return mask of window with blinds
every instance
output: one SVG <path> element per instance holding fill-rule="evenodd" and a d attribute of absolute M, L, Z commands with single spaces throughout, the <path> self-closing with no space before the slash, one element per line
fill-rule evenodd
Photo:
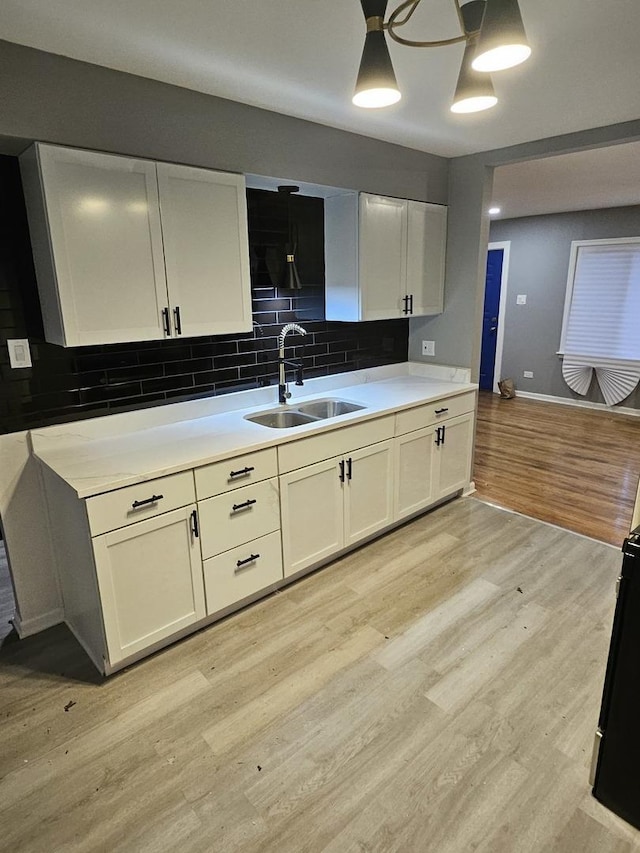
<path fill-rule="evenodd" d="M 568 279 L 560 351 L 565 354 L 640 363 L 640 237 L 572 243 L 571 259 Z"/>

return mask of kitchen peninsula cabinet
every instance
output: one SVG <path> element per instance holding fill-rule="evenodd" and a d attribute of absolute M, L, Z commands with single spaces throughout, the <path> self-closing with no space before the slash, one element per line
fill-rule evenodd
<path fill-rule="evenodd" d="M 333 196 L 325 200 L 326 319 L 351 321 L 389 319 L 407 316 L 432 315 L 443 312 L 443 303 L 447 210 L 445 206 L 362 193 Z"/>
<path fill-rule="evenodd" d="M 243 176 L 37 143 L 20 158 L 46 340 L 66 347 L 248 331 L 252 328 L 245 187 Z"/>

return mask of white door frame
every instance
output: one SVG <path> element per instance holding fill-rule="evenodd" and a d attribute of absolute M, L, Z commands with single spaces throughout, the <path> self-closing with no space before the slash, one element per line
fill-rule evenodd
<path fill-rule="evenodd" d="M 504 340 L 505 316 L 507 301 L 508 273 L 511 241 L 506 241 L 502 242 L 492 242 L 488 244 L 488 250 L 503 250 L 503 261 L 501 275 L 500 298 L 499 304 L 497 337 L 494 367 L 494 378 L 493 389 L 494 393 L 499 393 L 498 382 L 501 376 Z"/>

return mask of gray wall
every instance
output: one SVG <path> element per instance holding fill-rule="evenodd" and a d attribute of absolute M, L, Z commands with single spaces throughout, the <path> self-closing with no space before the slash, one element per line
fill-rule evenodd
<path fill-rule="evenodd" d="M 297 180 L 441 203 L 447 203 L 448 161 L 444 158 L 174 86 L 0 41 L 0 136 L 6 137 L 4 151 L 12 154 L 24 146 L 24 140 L 39 140 L 213 168 Z"/>
<path fill-rule="evenodd" d="M 477 381 L 479 364 L 487 239 L 489 231 L 488 208 L 493 178 L 493 168 L 502 165 L 555 155 L 640 140 L 640 120 L 593 129 L 453 159 L 450 163 L 449 218 L 450 228 L 447 255 L 444 314 L 435 318 L 410 320 L 409 358 L 471 367 L 473 380 Z M 436 359 L 420 357 L 422 339 L 436 340 Z"/>
<path fill-rule="evenodd" d="M 595 379 L 586 397 L 582 397 L 571 390 L 563 380 L 561 359 L 556 354 L 559 347 L 571 245 L 571 241 L 640 236 L 640 206 L 584 211 L 497 221 L 491 224 L 490 241 L 511 241 L 508 284 L 508 300 L 504 319 L 504 343 L 502 375 L 514 378 L 517 388 L 526 391 L 568 398 L 604 402 Z M 640 408 L 640 393 L 637 388 L 622 405 Z M 527 294 L 527 305 L 516 305 L 516 294 Z M 523 379 L 523 370 L 534 371 L 534 379 Z"/>

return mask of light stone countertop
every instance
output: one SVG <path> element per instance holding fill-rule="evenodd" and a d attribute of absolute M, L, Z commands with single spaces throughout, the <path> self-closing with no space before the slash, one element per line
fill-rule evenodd
<path fill-rule="evenodd" d="M 83 421 L 31 431 L 34 454 L 83 498 L 249 452 L 299 439 L 476 389 L 478 385 L 468 382 L 468 371 L 452 368 L 430 368 L 426 365 L 407 363 L 384 368 L 359 371 L 305 382 L 303 388 L 290 387 L 294 395 L 287 405 L 291 409 L 300 403 L 332 396 L 362 405 L 365 409 L 337 417 L 285 429 L 274 429 L 246 421 L 246 415 L 277 408 L 277 389 L 273 386 L 258 392 L 240 392 L 213 399 L 214 403 L 196 408 L 188 403 L 97 419 L 94 423 Z M 182 410 L 191 416 L 163 423 L 153 422 L 179 417 Z M 207 415 L 207 407 L 217 410 Z M 172 413 L 163 411 L 175 407 Z"/>

